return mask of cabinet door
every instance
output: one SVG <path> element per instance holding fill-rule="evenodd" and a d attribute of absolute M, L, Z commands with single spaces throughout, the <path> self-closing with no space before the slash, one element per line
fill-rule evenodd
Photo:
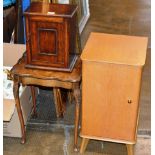
<path fill-rule="evenodd" d="M 55 67 L 63 67 L 64 65 L 65 54 L 64 50 L 65 40 L 65 35 L 63 34 L 65 29 L 64 27 L 63 20 L 62 18 L 58 18 L 36 17 L 30 17 L 29 20 L 29 29 L 28 34 L 30 39 L 29 40 L 29 44 L 30 44 L 29 48 L 31 55 L 29 55 L 29 58 L 30 64 L 35 65 L 39 65 Z"/>
<path fill-rule="evenodd" d="M 124 65 L 112 64 L 96 62 L 83 62 L 82 83 L 82 128 L 81 135 L 92 137 L 99 139 L 112 139 L 115 141 L 127 141 L 134 142 L 135 140 L 136 131 L 137 127 L 138 111 L 139 103 L 138 105 L 141 76 L 141 68 L 132 66 Z"/>

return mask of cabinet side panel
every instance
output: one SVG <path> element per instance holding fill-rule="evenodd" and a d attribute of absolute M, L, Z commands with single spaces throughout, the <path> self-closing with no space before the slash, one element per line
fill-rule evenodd
<path fill-rule="evenodd" d="M 103 138 L 103 139 L 107 138 L 117 140 L 124 140 L 134 142 L 136 133 L 138 112 L 139 105 L 138 100 L 139 102 L 139 96 L 141 76 L 141 67 L 137 67 L 125 65 L 111 64 L 106 63 L 88 62 L 83 62 L 82 75 L 82 128 L 81 135 Z"/>
<path fill-rule="evenodd" d="M 30 32 L 29 27 L 29 19 L 26 15 L 25 19 L 26 27 L 26 46 L 27 60 L 28 65 L 29 64 L 31 60 L 30 49 L 30 45 L 31 47 L 30 42 L 30 34 L 29 30 Z"/>

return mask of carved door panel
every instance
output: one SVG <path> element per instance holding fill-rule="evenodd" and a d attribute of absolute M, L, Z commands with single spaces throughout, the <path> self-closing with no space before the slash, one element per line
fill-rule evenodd
<path fill-rule="evenodd" d="M 57 19 L 59 20 L 54 19 L 52 19 L 57 21 L 52 23 L 44 18 L 44 22 L 40 19 L 35 18 L 37 17 L 31 17 L 30 19 L 29 26 L 31 26 L 30 30 L 29 28 L 30 42 L 30 46 L 31 60 L 31 64 L 49 66 L 50 64 L 50 62 L 52 62 L 52 66 L 59 67 L 64 66 L 64 53 L 65 55 L 64 48 L 64 44 L 66 44 L 62 41 L 65 40 L 65 36 L 63 35 L 64 27 L 63 20 L 61 19 Z M 61 43 L 60 41 L 61 39 Z"/>

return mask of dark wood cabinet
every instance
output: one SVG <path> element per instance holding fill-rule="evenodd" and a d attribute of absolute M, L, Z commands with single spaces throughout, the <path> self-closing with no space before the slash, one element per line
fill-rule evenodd
<path fill-rule="evenodd" d="M 77 7 L 76 5 L 64 4 L 57 4 L 47 3 L 35 2 L 30 4 L 32 5 L 24 12 L 26 23 L 26 38 L 27 62 L 26 67 L 29 68 L 34 68 L 50 70 L 72 71 L 73 68 L 78 56 L 76 53 L 76 33 Z"/>

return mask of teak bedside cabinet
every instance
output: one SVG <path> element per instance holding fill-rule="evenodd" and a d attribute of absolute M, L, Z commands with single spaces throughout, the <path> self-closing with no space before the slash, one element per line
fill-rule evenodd
<path fill-rule="evenodd" d="M 77 28 L 78 30 L 77 23 L 77 5 L 65 4 L 44 3 L 38 2 L 33 2 L 28 9 L 24 12 L 26 25 L 26 46 L 27 58 L 26 67 L 31 68 L 49 70 L 53 70 L 66 71 L 71 72 L 75 64 L 78 57 L 76 50 L 76 42 Z"/>
<path fill-rule="evenodd" d="M 81 137 L 83 138 L 80 152 L 83 153 L 87 145 L 89 139 L 93 139 L 107 141 L 122 143 L 127 144 L 128 155 L 133 155 L 133 146 L 136 142 L 136 138 L 138 122 L 139 110 L 139 101 L 141 81 L 142 71 L 143 65 L 145 64 L 147 44 L 148 39 L 145 37 L 141 37 L 120 35 L 116 35 L 100 33 L 91 33 L 81 56 L 82 62 L 82 116 L 81 133 Z"/>

